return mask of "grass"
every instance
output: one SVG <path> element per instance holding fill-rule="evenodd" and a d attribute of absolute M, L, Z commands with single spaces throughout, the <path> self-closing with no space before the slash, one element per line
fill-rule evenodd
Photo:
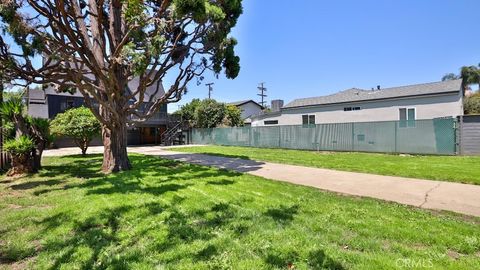
<path fill-rule="evenodd" d="M 134 170 L 106 176 L 99 172 L 102 156 L 91 155 L 86 157 L 77 156 L 45 158 L 45 167 L 38 174 L 17 180 L 7 179 L 0 180 L 0 268 L 15 269 L 285 269 L 291 264 L 297 269 L 389 269 L 398 268 L 409 269 L 413 266 L 421 266 L 433 269 L 480 269 L 480 219 L 443 212 L 433 212 L 381 201 L 343 196 L 287 183 L 271 181 L 254 176 L 138 155 L 131 155 Z"/>
<path fill-rule="evenodd" d="M 188 147 L 174 149 L 177 151 L 215 155 L 238 158 L 272 162 L 312 167 L 325 168 L 346 171 L 358 172 L 425 179 L 447 181 L 480 185 L 480 156 L 436 156 L 402 155 L 367 153 L 339 152 L 320 152 L 301 150 L 271 149 L 261 148 L 224 146 L 202 146 L 198 147 Z"/>

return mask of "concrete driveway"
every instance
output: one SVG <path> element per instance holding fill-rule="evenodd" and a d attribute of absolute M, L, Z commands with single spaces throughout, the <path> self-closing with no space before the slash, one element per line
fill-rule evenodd
<path fill-rule="evenodd" d="M 274 163 L 206 155 L 177 152 L 172 147 L 144 146 L 142 147 L 129 147 L 128 151 L 131 152 L 157 156 L 189 163 L 233 170 L 270 179 L 308 186 L 344 194 L 380 199 L 427 209 L 446 210 L 468 215 L 480 216 L 480 186 L 456 183 L 398 177 L 349 172 Z M 45 152 L 44 156 L 79 154 L 79 150 L 68 148 L 64 149 L 50 150 Z M 88 153 L 101 153 L 103 149 L 99 147 L 92 147 Z"/>

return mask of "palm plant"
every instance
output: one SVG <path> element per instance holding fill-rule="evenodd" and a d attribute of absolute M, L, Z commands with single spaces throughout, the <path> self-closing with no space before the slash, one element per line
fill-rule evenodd
<path fill-rule="evenodd" d="M 34 146 L 29 154 L 24 153 L 18 158 L 14 160 L 14 154 L 11 152 L 12 160 L 12 172 L 25 171 L 25 169 L 19 169 L 15 167 L 29 168 L 29 173 L 38 170 L 41 166 L 41 158 L 43 151 L 51 140 L 49 129 L 49 122 L 47 119 L 33 118 L 25 115 L 25 106 L 22 100 L 21 96 L 13 96 L 0 105 L 0 117 L 4 120 L 13 124 L 15 132 L 15 138 L 20 144 L 20 140 L 26 140 L 23 138 L 27 137 L 31 139 Z M 24 164 L 20 165 L 23 161 Z"/>
<path fill-rule="evenodd" d="M 468 87 L 469 84 L 480 84 L 480 65 L 478 66 L 465 66 L 461 68 L 461 71 L 460 76 L 462 79 L 462 86 L 464 90 Z"/>
<path fill-rule="evenodd" d="M 12 97 L 12 98 L 4 102 L 0 106 L 0 117 L 6 121 L 10 121 L 14 124 L 16 135 L 15 133 L 15 137 L 18 138 L 23 135 L 28 135 L 28 129 L 27 122 L 24 116 L 24 105 L 22 99 L 18 97 Z"/>

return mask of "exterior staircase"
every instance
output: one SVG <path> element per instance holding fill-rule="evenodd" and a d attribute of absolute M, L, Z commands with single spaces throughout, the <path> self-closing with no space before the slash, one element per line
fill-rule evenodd
<path fill-rule="evenodd" d="M 185 122 L 181 121 L 176 121 L 178 122 L 173 122 L 171 126 L 161 135 L 162 139 L 163 145 L 167 146 L 176 145 L 184 145 L 188 143 L 189 130 Z"/>

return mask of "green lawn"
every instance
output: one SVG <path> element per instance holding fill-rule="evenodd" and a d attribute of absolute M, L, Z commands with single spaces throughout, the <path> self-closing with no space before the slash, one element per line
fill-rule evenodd
<path fill-rule="evenodd" d="M 480 156 L 419 156 L 366 153 L 340 152 L 321 152 L 298 150 L 274 149 L 245 147 L 223 146 L 203 146 L 199 147 L 194 147 L 178 148 L 174 150 L 177 151 L 215 155 L 281 163 L 356 172 L 361 172 L 384 175 L 388 175 L 466 183 L 480 185 Z"/>
<path fill-rule="evenodd" d="M 268 180 L 254 176 L 138 155 L 131 155 L 134 170 L 104 177 L 99 171 L 102 156 L 86 156 L 46 158 L 44 169 L 39 173 L 30 177 L 14 180 L 4 179 L 0 181 L 0 268 L 13 269 L 33 268 L 40 269 L 253 269 L 286 269 L 290 262 L 298 269 L 387 269 L 398 268 L 409 269 L 411 265 L 453 269 L 480 269 L 480 219 L 439 212 L 433 212 L 376 200 L 342 196 L 306 187 Z"/>

